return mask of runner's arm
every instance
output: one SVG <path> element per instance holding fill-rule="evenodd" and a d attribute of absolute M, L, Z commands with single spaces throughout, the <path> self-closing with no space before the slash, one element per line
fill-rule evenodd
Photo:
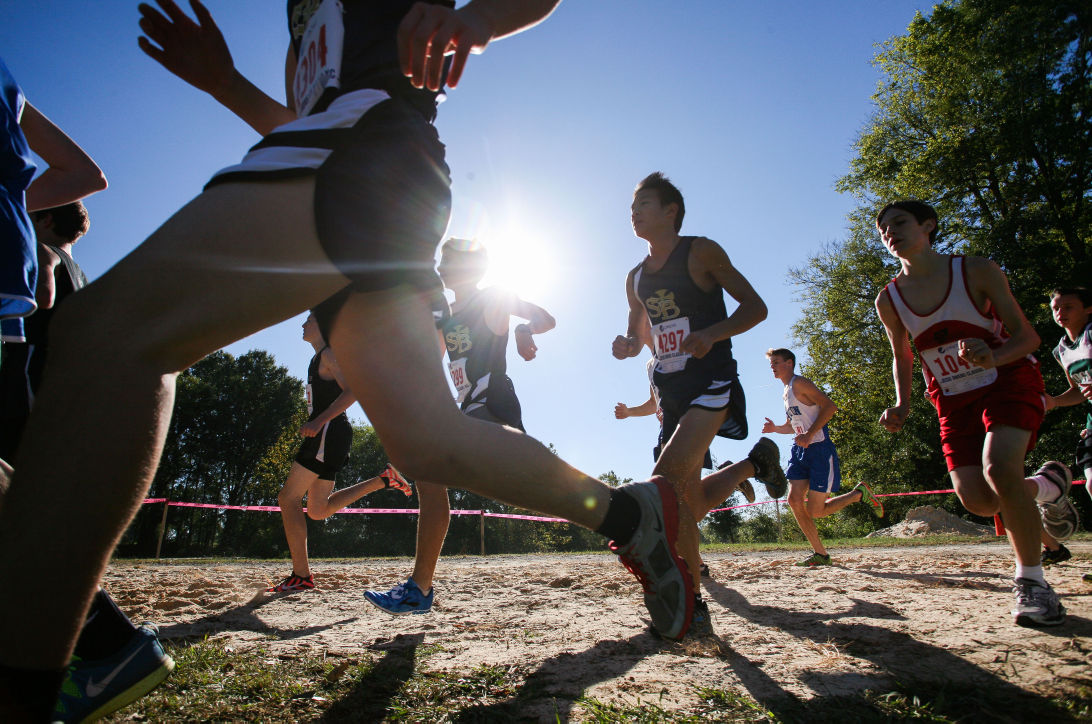
<path fill-rule="evenodd" d="M 54 306 L 56 298 L 56 287 L 54 271 L 60 260 L 59 255 L 43 243 L 37 242 L 38 264 L 38 277 L 35 296 L 35 300 L 39 309 L 48 309 Z"/>
<path fill-rule="evenodd" d="M 629 417 L 640 417 L 655 414 L 658 407 L 654 396 L 651 393 L 649 399 L 637 406 L 630 407 L 620 402 L 616 404 L 615 411 L 615 417 L 618 419 L 625 419 Z"/>
<path fill-rule="evenodd" d="M 655 352 L 652 343 L 650 325 L 647 314 L 633 287 L 635 270 L 631 270 L 626 279 L 626 294 L 629 307 L 627 331 L 626 336 L 617 336 L 612 345 L 612 355 L 618 359 L 627 359 L 638 355 L 646 345 Z"/>
<path fill-rule="evenodd" d="M 138 24 L 145 35 L 138 39 L 139 48 L 169 71 L 200 90 L 207 92 L 263 136 L 276 127 L 297 118 L 294 110 L 278 102 L 259 89 L 236 69 L 229 49 L 221 32 L 209 12 L 199 0 L 189 0 L 197 22 L 188 16 L 171 0 L 156 0 L 162 12 L 144 2 L 137 6 L 142 16 Z M 295 71 L 294 55 L 290 47 L 286 70 L 286 77 Z M 291 77 L 286 79 L 286 87 L 291 88 Z"/>
<path fill-rule="evenodd" d="M 28 211 L 51 208 L 73 202 L 107 187 L 107 181 L 102 171 L 84 150 L 31 104 L 26 102 L 20 121 L 20 126 L 31 149 L 49 166 L 34 179 L 26 191 L 26 206 Z"/>
<path fill-rule="evenodd" d="M 403 71 L 415 87 L 439 90 L 446 56 L 453 55 L 446 81 L 447 87 L 454 88 L 459 84 L 469 53 L 480 54 L 492 40 L 508 37 L 538 24 L 553 12 L 561 0 L 473 0 L 461 8 L 455 9 L 419 2 L 412 7 L 400 24 L 397 36 L 400 63 Z"/>
<path fill-rule="evenodd" d="M 1012 294 L 1006 277 L 997 264 L 991 260 L 979 257 L 966 257 L 966 272 L 969 286 L 976 303 L 983 297 L 990 302 L 1011 336 L 998 347 L 992 350 L 983 339 L 960 339 L 960 356 L 967 361 L 985 367 L 998 367 L 1018 360 L 1034 352 L 1042 341 L 1026 318 Z"/>
<path fill-rule="evenodd" d="M 327 348 L 322 353 L 321 364 L 325 365 L 327 370 L 333 375 L 338 385 L 343 391 L 328 407 L 317 415 L 314 419 L 307 422 L 301 427 L 301 436 L 310 437 L 318 434 L 325 425 L 349 408 L 356 400 L 343 375 L 331 350 Z"/>
<path fill-rule="evenodd" d="M 786 417 L 786 422 L 780 425 L 775 424 L 770 418 L 766 417 L 762 430 L 763 433 L 771 433 L 792 434 L 793 430 L 791 426 L 791 422 Z"/>
<path fill-rule="evenodd" d="M 543 308 L 535 304 L 523 300 L 517 296 L 514 300 L 512 315 L 528 321 L 515 326 L 514 334 L 517 346 L 517 351 L 523 359 L 529 361 L 535 358 L 537 347 L 533 338 L 533 334 L 540 334 L 552 330 L 556 325 L 556 320 Z"/>
<path fill-rule="evenodd" d="M 1053 396 L 1048 394 L 1046 397 L 1046 411 L 1056 408 L 1076 405 L 1086 400 L 1080 385 L 1070 376 L 1068 372 L 1064 372 L 1069 385 L 1068 389 L 1059 395 Z"/>
<path fill-rule="evenodd" d="M 691 251 L 702 271 L 737 302 L 738 306 L 728 318 L 701 330 L 692 330 L 681 346 L 682 350 L 697 357 L 705 356 L 715 343 L 743 333 L 765 320 L 768 314 L 767 306 L 749 282 L 732 264 L 728 256 L 720 246 L 711 240 L 699 237 L 694 241 Z"/>
<path fill-rule="evenodd" d="M 891 346 L 893 355 L 892 371 L 896 390 L 896 404 L 883 412 L 879 422 L 890 432 L 896 432 L 901 429 L 909 413 L 911 386 L 911 378 L 913 367 L 913 353 L 910 345 L 908 332 L 897 315 L 886 289 L 879 293 L 875 304 L 878 316 L 883 324 Z"/>

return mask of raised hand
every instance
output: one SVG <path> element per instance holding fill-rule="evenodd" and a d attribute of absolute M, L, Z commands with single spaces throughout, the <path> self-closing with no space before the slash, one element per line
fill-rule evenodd
<path fill-rule="evenodd" d="M 141 15 L 139 25 L 145 36 L 138 38 L 138 44 L 144 52 L 171 72 L 192 85 L 215 96 L 231 82 L 234 71 L 233 59 L 222 34 L 206 8 L 197 0 L 189 0 L 197 22 L 188 16 L 171 0 L 156 0 L 162 12 L 143 2 L 137 7 Z"/>
<path fill-rule="evenodd" d="M 459 10 L 418 2 L 410 10 L 400 24 L 397 36 L 400 64 L 404 73 L 415 87 L 436 91 L 441 87 L 445 56 L 453 55 L 446 83 L 451 88 L 457 87 L 470 52 L 481 53 L 493 37 L 493 30 L 488 21 L 471 7 L 464 7 Z"/>

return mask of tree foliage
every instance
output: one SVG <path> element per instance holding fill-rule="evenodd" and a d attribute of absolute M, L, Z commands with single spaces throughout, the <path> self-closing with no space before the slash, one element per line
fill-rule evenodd
<path fill-rule="evenodd" d="M 794 338 L 806 346 L 812 363 L 802 371 L 827 390 L 841 410 L 830 424 L 842 458 L 845 477 L 878 483 L 882 491 L 944 487 L 936 417 L 923 395 L 921 378 L 916 373 L 908 426 L 892 437 L 876 424 L 881 411 L 894 402 L 890 349 L 872 306 L 875 296 L 898 268 L 883 248 L 874 227 L 874 214 L 886 201 L 915 197 L 934 204 L 941 218 L 938 250 L 987 256 L 998 262 L 1008 275 L 1013 293 L 1045 342 L 1039 353 L 1048 390 L 1058 393 L 1067 386 L 1049 352 L 1061 332 L 1050 320 L 1045 295 L 1056 285 L 1085 280 L 1092 269 L 1088 248 L 1092 233 L 1092 5 L 1068 0 L 1031 0 L 1019 3 L 997 0 L 950 0 L 935 6 L 931 16 L 916 15 L 906 33 L 884 43 L 875 60 L 882 75 L 874 100 L 877 108 L 857 139 L 851 170 L 837 186 L 859 199 L 847 239 L 827 246 L 790 274 L 806 310 L 794 328 Z M 1083 408 L 1050 412 L 1030 463 L 1049 459 L 1070 460 Z M 896 512 L 935 498 L 887 500 Z M 851 505 L 846 514 L 868 516 Z"/>

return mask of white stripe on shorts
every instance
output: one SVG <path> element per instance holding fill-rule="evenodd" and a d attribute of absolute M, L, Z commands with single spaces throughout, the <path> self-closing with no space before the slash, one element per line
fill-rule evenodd
<path fill-rule="evenodd" d="M 375 89 L 362 89 L 337 97 L 325 111 L 298 119 L 277 127 L 264 138 L 262 147 L 249 151 L 240 163 L 220 170 L 213 177 L 242 172 L 249 173 L 266 173 L 305 168 L 318 169 L 331 153 L 330 148 L 306 147 L 295 145 L 276 145 L 278 134 L 306 132 L 319 133 L 326 130 L 345 129 L 352 128 L 367 111 L 390 97 L 387 92 Z"/>
<path fill-rule="evenodd" d="M 696 398 L 691 402 L 691 406 L 694 406 L 716 410 L 726 407 L 729 403 L 731 395 L 732 385 L 730 381 L 724 381 L 714 380 L 710 384 L 705 393 Z"/>
<path fill-rule="evenodd" d="M 835 456 L 831 454 L 828 458 L 828 469 L 826 487 L 823 492 L 829 494 L 833 491 L 833 487 L 835 480 Z"/>

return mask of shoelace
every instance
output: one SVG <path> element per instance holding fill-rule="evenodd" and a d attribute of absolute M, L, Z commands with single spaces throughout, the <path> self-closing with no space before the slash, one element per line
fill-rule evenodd
<path fill-rule="evenodd" d="M 612 540 L 609 547 L 613 552 L 618 554 L 620 560 L 625 568 L 633 575 L 637 578 L 645 593 L 653 593 L 654 591 L 649 577 L 647 573 L 640 565 L 637 561 L 629 557 L 618 552 L 619 548 Z"/>

